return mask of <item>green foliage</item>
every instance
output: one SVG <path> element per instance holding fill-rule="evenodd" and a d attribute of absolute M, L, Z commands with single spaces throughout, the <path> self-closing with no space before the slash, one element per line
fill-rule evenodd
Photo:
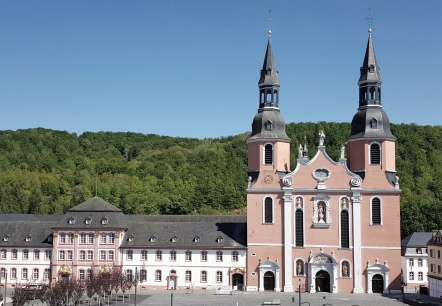
<path fill-rule="evenodd" d="M 247 181 L 247 150 L 246 141 L 249 135 L 243 134 L 215 139 L 194 139 L 132 133 L 88 132 L 81 135 L 39 128 L 14 131 L 0 131 L 0 213 L 61 213 L 96 194 L 119 207 L 126 213 L 137 214 L 220 214 L 244 212 Z M 414 231 L 429 231 L 442 228 L 442 126 L 422 126 L 401 124 L 392 126 L 392 132 L 397 138 L 397 166 L 402 192 L 401 201 L 402 237 Z M 306 138 L 310 157 L 315 154 L 319 131 L 323 129 L 326 135 L 325 143 L 329 155 L 336 161 L 339 157 L 341 145 L 346 141 L 350 131 L 350 123 L 319 122 L 321 123 L 289 123 L 286 128 L 288 136 L 292 139 L 291 148 L 291 164 L 293 169 L 297 156 L 297 148 Z"/>

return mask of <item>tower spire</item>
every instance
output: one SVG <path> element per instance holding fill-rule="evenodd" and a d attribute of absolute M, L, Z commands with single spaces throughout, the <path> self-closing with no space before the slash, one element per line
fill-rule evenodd
<path fill-rule="evenodd" d="M 381 105 L 381 86 L 382 82 L 380 74 L 380 69 L 377 63 L 375 52 L 372 39 L 372 31 L 371 26 L 368 31 L 369 35 L 365 54 L 362 66 L 360 69 L 360 77 L 358 82 L 360 94 L 359 99 L 359 107 L 370 105 Z"/>
<path fill-rule="evenodd" d="M 269 29 L 267 46 L 262 68 L 260 72 L 260 78 L 258 83 L 259 91 L 259 108 L 252 124 L 252 134 L 249 141 L 260 139 L 277 139 L 289 142 L 290 140 L 285 131 L 285 122 L 279 108 L 279 92 L 280 86 L 278 72 L 274 59 L 272 46 L 270 38 L 272 33 Z"/>
<path fill-rule="evenodd" d="M 390 130 L 390 125 L 388 117 L 383 108 L 381 102 L 381 88 L 382 82 L 380 74 L 380 70 L 376 58 L 372 38 L 372 28 L 368 29 L 368 40 L 363 62 L 360 71 L 360 77 L 358 82 L 359 90 L 359 105 L 358 110 L 353 119 L 351 125 L 351 134 L 348 140 L 364 138 L 372 138 L 396 140 Z"/>

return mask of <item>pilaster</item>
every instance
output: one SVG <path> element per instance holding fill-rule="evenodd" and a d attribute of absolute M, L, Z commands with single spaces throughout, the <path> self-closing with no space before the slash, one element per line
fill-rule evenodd
<path fill-rule="evenodd" d="M 353 243 L 354 263 L 354 267 L 353 271 L 354 275 L 354 284 L 353 293 L 363 293 L 362 280 L 362 270 L 363 272 L 362 263 L 362 259 L 361 236 L 361 201 L 360 188 L 352 188 L 353 193 L 352 197 L 353 215 Z"/>

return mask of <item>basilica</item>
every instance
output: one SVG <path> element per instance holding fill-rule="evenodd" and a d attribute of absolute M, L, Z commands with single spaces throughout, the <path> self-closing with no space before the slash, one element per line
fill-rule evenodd
<path fill-rule="evenodd" d="M 389 120 L 381 102 L 381 76 L 376 58 L 370 29 L 359 80 L 359 105 L 351 123 L 351 132 L 342 148 L 339 160 L 335 161 L 328 154 L 323 140 L 328 136 L 319 130 L 314 156 L 309 158 L 307 145 L 297 147 L 296 165 L 290 165 L 290 140 L 285 131 L 285 121 L 282 113 L 284 102 L 279 100 L 280 82 L 269 34 L 263 66 L 260 72 L 258 109 L 252 123 L 252 132 L 248 140 L 248 164 L 247 211 L 247 216 L 161 216 L 127 215 L 113 205 L 98 197 L 92 198 L 72 208 L 62 215 L 0 214 L 0 276 L 3 286 L 13 287 L 26 284 L 54 282 L 64 277 L 72 277 L 82 281 L 97 272 L 118 268 L 130 278 L 137 276 L 139 290 L 159 289 L 178 290 L 188 288 L 206 290 L 229 286 L 232 290 L 262 291 L 352 293 L 386 293 L 399 290 L 401 285 L 400 190 L 395 164 L 395 136 L 391 133 Z"/>

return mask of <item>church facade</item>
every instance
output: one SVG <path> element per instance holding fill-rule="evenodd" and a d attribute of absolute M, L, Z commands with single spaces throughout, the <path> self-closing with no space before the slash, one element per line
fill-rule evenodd
<path fill-rule="evenodd" d="M 83 280 L 98 272 L 118 268 L 130 278 L 138 277 L 140 289 L 207 289 L 228 286 L 238 290 L 259 291 L 266 290 L 292 292 L 298 289 L 308 292 L 353 293 L 381 293 L 401 289 L 400 191 L 395 165 L 395 139 L 390 130 L 389 120 L 381 103 L 381 80 L 370 31 L 359 81 L 359 106 L 351 124 L 351 133 L 341 149 L 340 159 L 334 162 L 327 153 L 324 133 L 319 130 L 317 147 L 314 156 L 309 158 L 307 145 L 299 146 L 295 166 L 290 165 L 290 140 L 285 131 L 285 122 L 279 104 L 280 85 L 271 43 L 269 39 L 259 82 L 259 109 L 253 120 L 251 137 L 247 140 L 248 150 L 247 216 L 142 216 L 126 215 L 119 209 L 97 197 L 88 200 L 72 208 L 63 215 L 0 215 L 0 278 L 10 286 L 56 281 L 65 277 L 73 277 Z"/>
<path fill-rule="evenodd" d="M 401 288 L 400 242 L 400 190 L 395 165 L 395 139 L 390 130 L 389 120 L 381 103 L 381 77 L 375 55 L 370 28 L 367 46 L 358 84 L 359 88 L 359 107 L 351 123 L 351 134 L 341 149 L 340 159 L 334 162 L 326 152 L 324 132 L 319 131 L 317 151 L 312 158 L 308 157 L 306 145 L 298 147 L 298 157 L 292 171 L 290 164 L 290 140 L 285 131 L 285 122 L 279 106 L 280 83 L 271 45 L 270 36 L 259 83 L 259 109 L 253 120 L 252 133 L 248 141 L 248 160 L 249 182 L 247 192 L 247 290 L 254 291 L 270 290 L 290 292 L 299 289 L 309 292 L 356 293 L 387 292 Z"/>

